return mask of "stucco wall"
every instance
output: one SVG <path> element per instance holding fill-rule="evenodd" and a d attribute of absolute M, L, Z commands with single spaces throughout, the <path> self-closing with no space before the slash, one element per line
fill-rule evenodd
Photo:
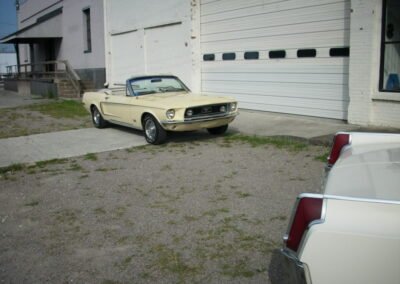
<path fill-rule="evenodd" d="M 382 0 L 351 0 L 352 11 L 351 15 L 350 60 L 350 73 L 349 84 L 350 102 L 348 119 L 349 123 L 364 125 L 400 127 L 400 93 L 379 92 L 380 43 L 381 39 Z"/>
<path fill-rule="evenodd" d="M 73 67 L 77 69 L 90 68 L 105 68 L 104 37 L 103 2 L 98 0 L 83 0 L 79 1 L 71 0 L 65 0 L 63 3 L 63 37 L 58 58 L 68 60 Z M 85 48 L 84 45 L 84 24 L 83 9 L 90 8 L 92 50 L 88 53 L 84 53 Z"/>

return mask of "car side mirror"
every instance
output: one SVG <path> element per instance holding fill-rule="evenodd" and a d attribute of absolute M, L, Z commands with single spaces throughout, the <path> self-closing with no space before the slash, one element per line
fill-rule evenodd
<path fill-rule="evenodd" d="M 107 82 L 104 83 L 104 88 L 109 88 L 109 83 Z"/>

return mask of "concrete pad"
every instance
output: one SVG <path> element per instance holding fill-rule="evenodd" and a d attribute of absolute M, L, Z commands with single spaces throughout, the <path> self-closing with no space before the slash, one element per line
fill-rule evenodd
<path fill-rule="evenodd" d="M 31 163 L 59 158 L 66 158 L 84 155 L 88 153 L 95 153 L 115 150 L 133 147 L 147 144 L 143 136 L 139 132 L 136 134 L 131 131 L 126 131 L 110 128 L 105 129 L 87 128 L 82 129 L 41 134 L 3 139 L 0 140 L 0 167 L 3 167 L 18 163 Z"/>
<path fill-rule="evenodd" d="M 247 110 L 240 110 L 239 116 L 231 123 L 230 127 L 234 130 L 248 135 L 271 136 L 291 136 L 309 139 L 333 134 L 340 131 L 350 131 L 358 129 L 360 126 L 348 124 L 344 121 L 329 119 L 319 118 L 285 114 L 266 112 L 262 112 Z"/>

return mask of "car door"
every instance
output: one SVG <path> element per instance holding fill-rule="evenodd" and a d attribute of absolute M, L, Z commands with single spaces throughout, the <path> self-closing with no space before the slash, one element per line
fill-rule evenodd
<path fill-rule="evenodd" d="M 131 106 L 134 99 L 133 97 L 126 96 L 125 94 L 107 94 L 103 99 L 101 103 L 101 108 L 106 120 L 113 121 L 120 123 L 129 124 L 131 123 Z"/>

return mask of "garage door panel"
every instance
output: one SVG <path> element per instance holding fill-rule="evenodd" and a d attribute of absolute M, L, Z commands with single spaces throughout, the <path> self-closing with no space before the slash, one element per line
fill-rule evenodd
<path fill-rule="evenodd" d="M 299 84 L 288 84 L 265 82 L 255 82 L 251 83 L 251 87 L 248 83 L 244 82 L 208 81 L 203 81 L 202 86 L 203 92 L 219 94 L 223 93 L 231 95 L 241 94 L 263 96 L 283 96 L 289 98 L 296 98 L 319 99 L 345 101 L 349 99 L 345 92 L 341 92 L 342 96 L 338 96 L 338 87 L 334 85 Z"/>
<path fill-rule="evenodd" d="M 245 109 L 257 110 L 262 111 L 266 111 L 285 113 L 312 116 L 326 118 L 330 118 L 343 120 L 347 119 L 347 111 L 337 110 L 330 110 L 315 108 L 306 108 L 294 106 L 288 106 L 274 105 L 265 103 L 261 104 L 259 103 L 257 104 L 249 102 L 239 102 L 239 107 Z"/>
<path fill-rule="evenodd" d="M 202 72 L 205 73 L 221 72 L 230 73 L 257 73 L 261 72 L 268 73 L 333 73 L 348 74 L 348 68 L 343 67 L 348 65 L 349 59 L 347 58 L 314 58 L 312 59 L 308 59 L 272 60 L 267 59 L 265 60 L 258 60 L 254 61 L 244 60 L 238 64 L 237 60 L 233 61 L 220 61 L 222 62 L 208 61 L 202 62 Z"/>
<path fill-rule="evenodd" d="M 296 35 L 296 36 L 306 30 L 308 34 L 311 33 L 333 31 L 342 31 L 349 27 L 350 23 L 349 19 L 344 20 L 340 19 L 341 20 L 321 21 L 317 26 L 314 22 L 310 23 L 297 24 L 290 27 L 290 29 L 286 26 L 278 26 L 247 30 L 229 32 L 209 34 L 207 35 L 202 35 L 202 43 L 223 41 L 232 40 L 241 40 L 245 39 L 267 37 L 267 38 L 274 37 L 279 37 L 283 35 Z"/>
<path fill-rule="evenodd" d="M 203 1 L 201 7 L 202 11 L 202 15 L 206 15 L 220 13 L 225 11 L 229 11 L 246 8 L 256 6 L 260 6 L 273 3 L 275 2 L 276 4 L 276 0 L 249 0 L 245 1 L 241 0 L 233 0 L 223 1 L 219 0 L 217 1 L 213 0 L 215 1 L 209 1 L 208 3 Z"/>
<path fill-rule="evenodd" d="M 344 33 L 343 31 L 330 31 L 326 32 L 320 32 L 286 35 L 269 37 L 262 37 L 242 39 L 243 38 L 224 41 L 202 43 L 201 48 L 203 53 L 219 52 L 263 50 L 297 48 L 309 48 L 347 46 L 349 45 L 349 35 Z"/>
<path fill-rule="evenodd" d="M 341 101 L 337 101 L 310 99 L 302 99 L 292 98 L 288 100 L 283 97 L 271 96 L 261 96 L 241 94 L 236 96 L 235 97 L 241 105 L 241 102 L 250 102 L 254 104 L 261 104 L 276 105 L 292 107 L 304 108 L 305 110 L 302 114 L 307 113 L 306 110 L 312 108 L 336 111 L 340 111 L 347 102 Z"/>
<path fill-rule="evenodd" d="M 265 5 L 253 6 L 246 8 L 230 10 L 229 7 L 229 1 L 225 1 L 220 5 L 225 5 L 225 10 L 220 8 L 220 12 L 215 11 L 211 14 L 202 14 L 201 21 L 203 23 L 219 21 L 243 17 L 247 17 L 259 14 L 265 14 L 266 18 L 268 18 L 268 15 L 276 13 L 278 14 L 284 11 L 291 11 L 295 10 L 296 12 L 301 14 L 304 10 L 307 11 L 307 9 L 318 9 L 319 11 L 330 10 L 332 5 L 338 3 L 338 1 L 330 0 L 309 0 L 305 1 L 293 0 L 287 1 L 276 1 L 273 3 Z M 201 14 L 207 8 L 204 4 L 201 7 Z M 343 3 L 349 7 L 349 1 L 339 1 Z"/>
<path fill-rule="evenodd" d="M 348 85 L 348 76 L 343 76 L 343 74 L 305 74 L 293 73 L 295 74 L 287 73 L 251 73 L 253 74 L 245 73 L 202 73 L 202 80 L 207 81 L 222 81 L 226 82 L 239 81 L 252 83 L 255 82 L 265 82 L 288 83 L 296 83 L 301 84 L 305 83 L 316 84 L 343 85 Z"/>
<path fill-rule="evenodd" d="M 223 33 L 227 31 L 244 30 L 259 29 L 259 28 L 276 26 L 276 23 L 285 19 L 285 25 L 286 27 L 298 24 L 313 22 L 320 22 L 341 19 L 345 19 L 348 14 L 342 3 L 335 3 L 329 7 L 333 10 L 327 11 L 323 11 L 318 7 L 311 7 L 298 12 L 294 18 L 293 15 L 293 11 L 282 11 L 276 14 L 268 14 L 268 17 L 264 14 L 259 14 L 243 18 L 233 18 L 215 22 L 201 23 L 201 34 L 204 35 L 215 33 Z"/>

